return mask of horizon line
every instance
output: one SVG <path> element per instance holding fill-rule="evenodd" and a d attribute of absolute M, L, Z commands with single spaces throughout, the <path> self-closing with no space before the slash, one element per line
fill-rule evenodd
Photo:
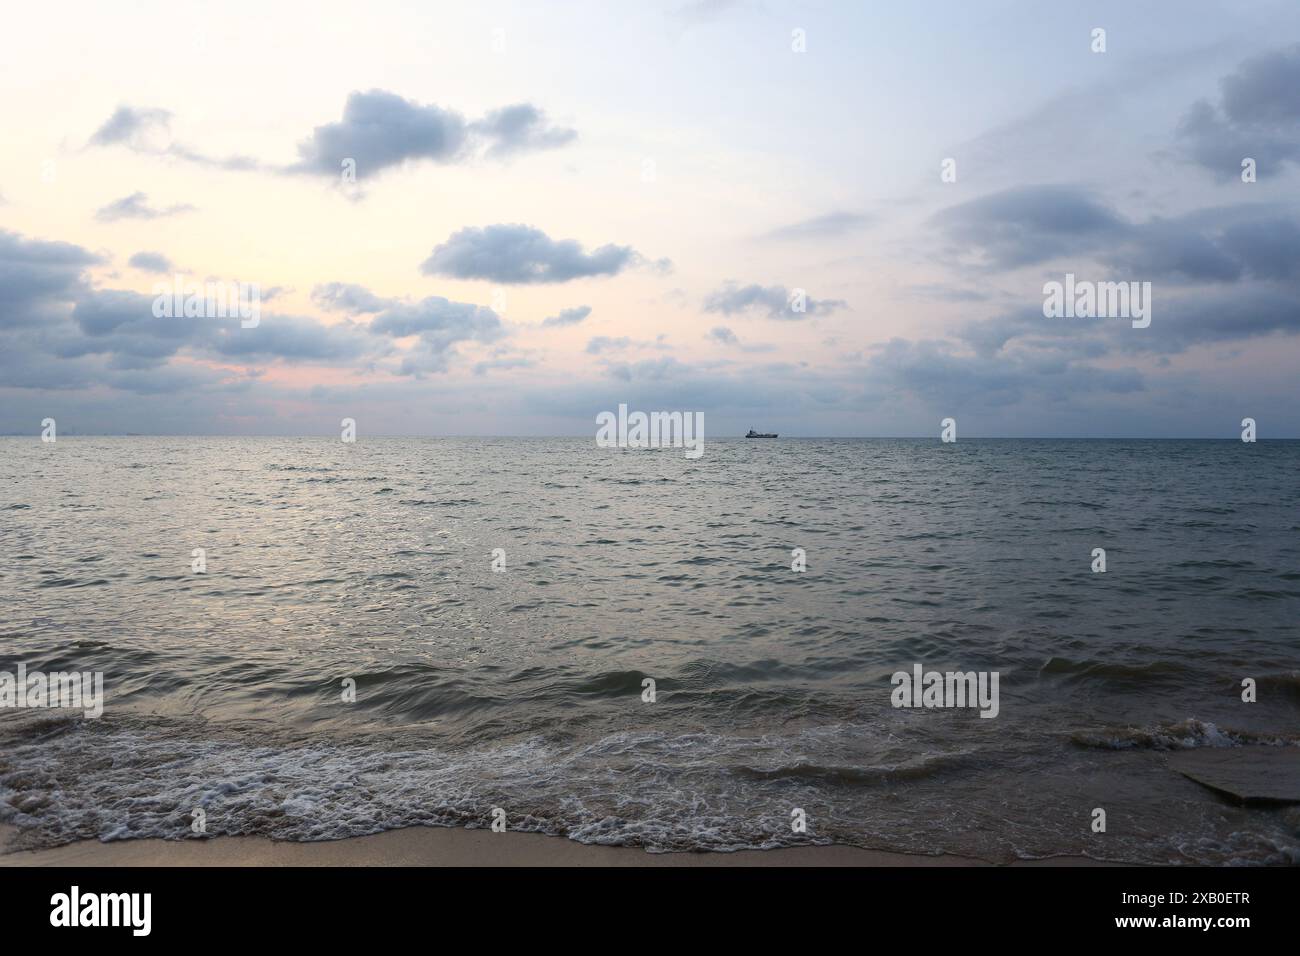
<path fill-rule="evenodd" d="M 970 441 L 1224 441 L 1241 442 L 1240 437 L 1208 436 L 1154 436 L 979 435 L 963 437 L 951 443 Z M 317 439 L 339 441 L 339 436 L 319 433 L 287 434 L 256 433 L 250 434 L 206 433 L 184 433 L 60 432 L 58 438 L 214 438 Z M 454 439 L 498 439 L 521 440 L 594 439 L 594 435 L 579 434 L 525 435 L 491 434 L 375 434 L 363 436 L 367 439 L 422 439 L 431 440 Z M 886 441 L 943 440 L 937 435 L 793 435 L 762 439 L 737 434 L 718 436 L 705 441 L 738 440 L 744 441 L 817 440 Z M 40 441 L 42 436 L 39 430 L 32 432 L 2 432 L 0 438 L 28 438 Z M 1300 436 L 1278 436 L 1244 443 L 1300 441 Z"/>

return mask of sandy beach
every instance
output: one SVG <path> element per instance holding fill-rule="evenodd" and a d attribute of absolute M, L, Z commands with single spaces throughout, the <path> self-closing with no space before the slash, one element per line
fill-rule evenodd
<path fill-rule="evenodd" d="M 649 853 L 637 848 L 584 845 L 566 839 L 530 833 L 493 833 L 487 830 L 416 827 L 328 842 L 294 843 L 258 837 L 222 837 L 209 840 L 168 841 L 151 839 L 103 842 L 88 840 L 49 849 L 0 852 L 0 866 L 128 867 L 133 866 L 559 866 L 572 867 L 755 866 L 962 867 L 991 865 L 982 861 L 948 855 L 922 856 L 841 846 L 824 846 L 716 853 Z M 1024 861 L 1012 865 L 1104 865 L 1085 858 L 1059 857 L 1040 861 Z M 0 827 L 0 846 L 9 847 L 17 831 L 12 826 Z"/>

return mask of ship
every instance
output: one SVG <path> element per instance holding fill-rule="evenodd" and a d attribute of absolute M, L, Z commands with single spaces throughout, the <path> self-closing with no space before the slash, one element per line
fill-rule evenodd
<path fill-rule="evenodd" d="M 744 437 L 749 438 L 775 438 L 779 437 L 777 433 L 760 433 L 750 429 Z"/>

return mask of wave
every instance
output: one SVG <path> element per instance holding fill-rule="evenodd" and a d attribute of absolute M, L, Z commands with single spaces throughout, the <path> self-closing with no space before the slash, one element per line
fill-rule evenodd
<path fill-rule="evenodd" d="M 1155 661 L 1143 664 L 1126 664 L 1086 659 L 1075 661 L 1062 657 L 1052 656 L 1039 667 L 1039 676 L 1059 675 L 1070 680 L 1097 679 L 1121 683 L 1173 679 L 1181 678 L 1193 671 L 1189 666 L 1175 661 Z"/>
<path fill-rule="evenodd" d="M 342 839 L 413 826 L 487 827 L 498 807 L 506 812 L 508 829 L 563 837 L 584 843 L 640 847 L 650 851 L 730 851 L 816 844 L 849 845 L 911 853 L 954 853 L 993 861 L 1090 853 L 1071 808 L 1049 800 L 1042 813 L 1012 813 L 996 831 L 988 827 L 989 800 L 1022 807 L 1029 790 L 1008 793 L 1008 768 L 991 770 L 978 749 L 910 753 L 895 735 L 869 723 L 828 725 L 754 736 L 703 731 L 622 730 L 584 741 L 551 729 L 458 749 L 434 734 L 384 730 L 338 738 L 289 731 L 264 721 L 217 725 L 199 719 L 118 716 L 93 722 L 51 716 L 0 727 L 0 821 L 18 826 L 14 849 L 53 846 L 84 839 L 193 839 L 193 811 L 204 810 L 207 836 L 254 835 L 296 842 Z M 1254 816 L 1250 833 L 1242 833 L 1241 820 L 1226 820 L 1219 833 L 1180 829 L 1110 843 L 1107 857 L 1121 862 L 1278 862 L 1296 850 L 1281 827 Z M 805 809 L 809 832 L 792 831 L 792 807 Z"/>
<path fill-rule="evenodd" d="M 1232 747 L 1254 745 L 1287 746 L 1300 746 L 1300 735 L 1268 733 L 1220 728 L 1213 723 L 1190 718 L 1180 722 L 1149 727 L 1113 727 L 1077 732 L 1071 735 L 1072 742 L 1083 747 L 1116 750 L 1139 749 L 1162 750 L 1182 750 L 1203 747 Z"/>
<path fill-rule="evenodd" d="M 875 785 L 927 779 L 966 765 L 973 752 L 963 751 L 952 753 L 923 755 L 913 760 L 893 765 L 877 766 L 828 765 L 806 761 L 769 767 L 740 766 L 732 771 L 741 775 L 763 780 L 793 779 L 823 781 L 838 784 L 854 784 Z"/>
<path fill-rule="evenodd" d="M 875 732 L 866 725 L 827 726 L 760 736 L 644 729 L 615 731 L 583 742 L 553 730 L 459 748 L 427 733 L 386 731 L 335 738 L 298 734 L 257 722 L 216 726 L 198 719 L 121 716 L 90 722 L 57 715 L 34 715 L 19 726 L 0 724 L 0 821 L 19 826 L 21 846 L 51 846 L 80 839 L 191 838 L 191 812 L 204 809 L 209 835 L 259 835 L 294 841 L 337 839 L 415 825 L 486 826 L 497 806 L 507 810 L 510 827 L 588 842 L 640 846 L 653 851 L 757 849 L 822 841 L 867 845 L 855 821 L 871 818 L 850 808 L 866 793 L 902 782 L 921 781 L 964 766 L 971 752 L 910 754 L 890 748 L 869 759 L 858 745 Z M 806 804 L 822 825 L 812 836 L 793 834 L 789 822 L 790 806 Z M 611 685 L 633 684 L 637 671 L 607 675 Z"/>

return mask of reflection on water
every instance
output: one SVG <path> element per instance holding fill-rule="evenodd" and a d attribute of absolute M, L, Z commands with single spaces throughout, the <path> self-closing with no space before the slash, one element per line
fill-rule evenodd
<path fill-rule="evenodd" d="M 189 836 L 190 810 L 206 807 L 209 831 L 317 840 L 417 823 L 486 824 L 493 806 L 506 807 L 511 826 L 665 850 L 836 842 L 921 852 L 955 851 L 995 859 L 1068 853 L 1141 861 L 1295 860 L 1300 838 L 1296 811 L 1232 807 L 1164 766 L 1171 747 L 1296 745 L 1300 719 L 1300 442 L 712 440 L 697 461 L 673 451 L 602 449 L 589 440 L 63 439 L 0 439 L 0 669 L 103 670 L 106 715 L 90 723 L 45 712 L 0 712 L 0 819 L 19 824 L 32 844 L 82 837 Z M 971 710 L 892 710 L 889 675 L 914 666 L 1000 672 L 1000 713 L 990 721 Z M 1108 808 L 1108 833 L 1090 833 L 1091 809 Z M 791 833 L 790 808 L 807 810 L 809 834 Z M 1258 680 L 1258 703 L 1240 702 L 1241 678 Z M 1107 573 L 1090 571 L 1095 547 L 1107 549 Z M 791 571 L 793 549 L 806 552 L 806 573 Z M 655 680 L 655 702 L 642 700 L 644 679 Z"/>

